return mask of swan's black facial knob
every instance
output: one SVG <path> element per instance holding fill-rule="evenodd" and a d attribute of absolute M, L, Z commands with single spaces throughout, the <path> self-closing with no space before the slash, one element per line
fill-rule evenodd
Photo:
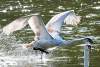
<path fill-rule="evenodd" d="M 92 44 L 93 44 L 93 40 L 89 38 L 85 38 L 86 40 Z"/>

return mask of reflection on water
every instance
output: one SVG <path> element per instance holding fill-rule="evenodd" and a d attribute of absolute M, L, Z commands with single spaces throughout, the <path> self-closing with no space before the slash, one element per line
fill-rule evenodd
<path fill-rule="evenodd" d="M 94 47 L 95 48 L 91 50 L 90 63 L 90 67 L 99 67 L 100 65 L 99 63 L 100 59 L 100 46 L 99 48 L 100 42 L 100 21 L 100 1 L 98 0 L 16 0 L 16 2 L 13 0 L 4 0 L 6 1 L 1 0 L 0 3 L 0 28 L 1 28 L 6 25 L 15 19 L 19 17 L 29 15 L 38 12 L 42 14 L 45 23 L 54 15 L 60 12 L 68 10 L 75 10 L 75 11 L 77 14 L 82 16 L 82 20 L 81 24 L 77 27 L 73 28 L 73 27 L 64 27 L 62 30 L 62 34 L 63 38 L 68 39 L 70 39 L 81 36 L 94 36 L 95 38 L 94 43 L 95 41 Z M 24 49 L 20 47 L 20 44 L 32 42 L 34 35 L 29 26 L 28 26 L 22 30 L 15 32 L 9 36 L 3 35 L 5 34 L 0 34 L 0 63 L 1 67 L 7 67 L 8 64 L 8 67 L 83 67 L 83 46 L 72 46 L 68 47 L 56 48 L 55 50 L 51 51 L 49 55 L 42 55 L 43 59 L 39 59 L 41 58 L 41 54 L 39 52 L 37 53 L 32 50 L 32 48 L 28 49 Z M 0 30 L 1 32 L 1 29 Z M 64 33 L 66 34 L 63 34 Z"/>

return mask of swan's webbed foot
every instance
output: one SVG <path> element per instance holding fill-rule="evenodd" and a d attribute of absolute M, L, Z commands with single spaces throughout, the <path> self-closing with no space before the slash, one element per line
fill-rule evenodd
<path fill-rule="evenodd" d="M 40 48 L 38 48 L 34 47 L 33 50 L 38 50 L 42 52 L 40 53 L 44 53 L 49 54 L 49 52 L 44 49 Z"/>

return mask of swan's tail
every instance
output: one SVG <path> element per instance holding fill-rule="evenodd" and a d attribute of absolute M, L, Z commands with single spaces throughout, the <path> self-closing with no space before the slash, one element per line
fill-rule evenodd
<path fill-rule="evenodd" d="M 9 24 L 4 27 L 3 28 L 3 33 L 7 34 L 8 35 L 13 32 L 21 29 L 25 27 L 28 23 L 27 22 L 28 18 L 24 17 L 20 17 L 22 18 L 19 18 L 13 21 Z"/>

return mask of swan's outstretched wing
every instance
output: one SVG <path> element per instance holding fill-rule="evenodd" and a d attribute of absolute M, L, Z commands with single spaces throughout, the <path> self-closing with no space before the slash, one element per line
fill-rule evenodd
<path fill-rule="evenodd" d="M 63 12 L 59 14 L 58 14 L 51 18 L 49 22 L 47 23 L 46 28 L 51 36 L 57 39 L 62 39 L 59 35 L 59 34 L 61 27 L 64 23 L 64 22 L 68 25 L 73 25 L 73 26 L 77 25 L 80 21 L 80 16 L 76 16 L 74 12 L 72 11 L 65 11 L 67 12 Z"/>
<path fill-rule="evenodd" d="M 35 37 L 36 41 L 38 39 L 48 39 L 46 40 L 50 39 L 48 40 L 52 39 L 51 35 L 48 33 L 46 29 L 42 19 L 40 15 L 36 14 L 38 15 L 34 15 L 31 17 L 30 18 L 28 21 L 29 24 L 31 28 L 35 34 L 36 39 Z"/>
<path fill-rule="evenodd" d="M 28 18 L 22 17 L 20 18 L 19 18 L 13 21 L 9 24 L 4 27 L 3 28 L 3 33 L 7 34 L 8 35 L 13 32 L 19 30 L 23 28 L 28 24 L 27 21 Z"/>

